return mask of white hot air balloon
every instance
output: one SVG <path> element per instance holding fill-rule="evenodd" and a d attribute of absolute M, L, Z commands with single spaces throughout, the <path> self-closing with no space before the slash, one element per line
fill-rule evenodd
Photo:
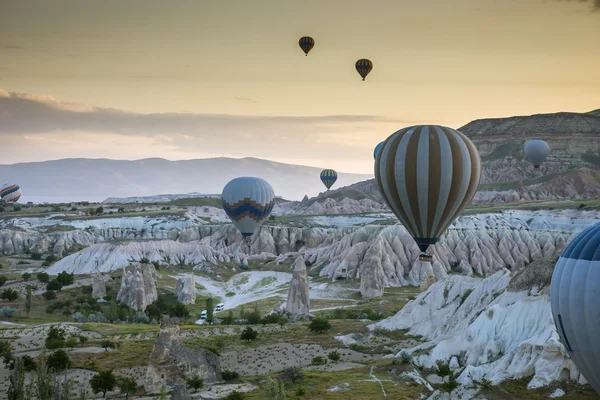
<path fill-rule="evenodd" d="M 15 203 L 18 201 L 22 194 L 20 187 L 16 184 L 4 184 L 0 189 L 0 196 L 1 200 L 7 203 Z"/>
<path fill-rule="evenodd" d="M 565 347 L 576 366 L 593 388 L 600 394 L 600 342 L 599 338 L 600 324 L 600 223 L 596 223 L 582 232 L 565 248 L 557 262 L 552 275 L 550 294 L 553 319 L 562 343 Z"/>
<path fill-rule="evenodd" d="M 275 204 L 275 199 L 274 190 L 268 182 L 260 178 L 252 177 L 240 177 L 232 180 L 224 187 L 222 194 L 222 205 L 225 212 L 245 238 L 249 239 L 253 234 L 257 232 L 264 220 L 268 218 Z"/>
<path fill-rule="evenodd" d="M 527 142 L 524 149 L 525 155 L 527 160 L 533 164 L 534 168 L 538 168 L 544 161 L 550 153 L 550 149 L 549 144 L 542 140 L 532 140 Z"/>

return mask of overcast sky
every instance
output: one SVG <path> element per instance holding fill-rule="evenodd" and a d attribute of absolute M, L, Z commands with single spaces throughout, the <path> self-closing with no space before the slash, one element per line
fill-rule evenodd
<path fill-rule="evenodd" d="M 135 159 L 150 157 L 185 159 L 222 156 L 267 158 L 278 161 L 332 168 L 347 172 L 372 173 L 372 147 L 403 126 L 421 123 L 435 123 L 457 128 L 474 119 L 562 111 L 584 112 L 600 108 L 600 1 L 489 0 L 314 0 L 201 0 L 179 1 L 149 0 L 0 0 L 0 145 L 5 163 L 76 157 Z M 353 68 L 358 58 L 371 58 L 375 68 L 364 83 Z M 316 46 L 306 58 L 296 43 L 303 34 L 315 37 Z"/>

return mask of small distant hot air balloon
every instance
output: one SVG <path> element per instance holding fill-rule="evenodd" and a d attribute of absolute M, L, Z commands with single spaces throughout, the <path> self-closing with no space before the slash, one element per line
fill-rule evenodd
<path fill-rule="evenodd" d="M 385 142 L 381 142 L 375 147 L 374 152 L 374 157 L 376 160 L 377 156 L 377 155 L 384 143 Z"/>
<path fill-rule="evenodd" d="M 275 204 L 275 195 L 273 189 L 269 183 L 261 178 L 251 177 L 240 177 L 232 180 L 224 187 L 222 194 L 222 205 L 225 212 L 245 238 L 248 239 L 257 231 L 270 214 Z"/>
<path fill-rule="evenodd" d="M 356 60 L 355 67 L 356 69 L 359 74 L 363 79 L 361 80 L 365 81 L 366 76 L 370 73 L 373 68 L 373 64 L 370 60 L 366 59 L 361 59 L 357 61 Z"/>
<path fill-rule="evenodd" d="M 299 43 L 300 48 L 304 51 L 306 56 L 308 55 L 308 54 L 314 46 L 315 42 L 313 38 L 308 36 L 303 36 L 305 37 L 300 38 Z"/>
<path fill-rule="evenodd" d="M 600 394 L 600 342 L 597 337 L 600 330 L 600 315 L 598 306 L 600 302 L 600 239 L 600 223 L 596 223 L 575 237 L 562 253 L 555 266 L 552 277 L 550 291 L 551 309 L 554 322 L 562 343 L 568 352 L 571 359 L 592 387 Z"/>
<path fill-rule="evenodd" d="M 329 190 L 337 180 L 337 172 L 332 169 L 326 169 L 321 172 L 320 177 L 321 180 L 328 190 Z"/>
<path fill-rule="evenodd" d="M 540 140 L 532 140 L 526 143 L 524 151 L 527 160 L 531 162 L 536 170 L 540 166 L 550 153 L 550 148 L 546 141 Z"/>
<path fill-rule="evenodd" d="M 380 192 L 390 208 L 415 240 L 421 251 L 420 260 L 431 261 L 432 257 L 426 251 L 429 246 L 436 243 L 448 227 L 471 201 L 479 185 L 481 174 L 481 160 L 474 144 L 463 134 L 456 130 L 441 126 L 421 125 L 401 129 L 388 137 L 375 157 L 375 177 Z"/>
<path fill-rule="evenodd" d="M 16 184 L 4 184 L 0 189 L 0 197 L 4 202 L 9 203 L 15 203 L 18 201 L 22 194 L 20 187 Z"/>

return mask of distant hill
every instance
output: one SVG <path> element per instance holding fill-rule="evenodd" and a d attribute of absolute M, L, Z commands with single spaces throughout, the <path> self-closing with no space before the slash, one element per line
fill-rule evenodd
<path fill-rule="evenodd" d="M 483 163 L 482 183 L 474 201 L 479 202 L 511 202 L 523 200 L 600 197 L 600 109 L 585 113 L 562 112 L 550 114 L 483 119 L 473 121 L 458 129 L 475 143 L 480 153 Z M 376 201 L 382 202 L 374 178 L 324 193 L 310 200 L 321 202 L 328 198 L 335 198 L 344 193 L 351 198 L 359 199 L 362 193 Z M 535 170 L 524 158 L 523 148 L 526 142 L 532 139 L 542 139 L 547 141 L 552 149 L 549 157 L 539 170 Z"/>
<path fill-rule="evenodd" d="M 4 182 L 16 182 L 23 188 L 22 201 L 49 201 L 60 198 L 60 201 L 79 200 L 101 201 L 109 197 L 117 198 L 151 196 L 163 194 L 203 193 L 207 194 L 220 193 L 228 181 L 239 176 L 252 176 L 261 177 L 271 183 L 277 195 L 287 199 L 301 199 L 306 193 L 310 196 L 319 193 L 324 188 L 319 178 L 321 168 L 303 166 L 280 163 L 254 158 L 235 159 L 231 158 L 218 158 L 177 161 L 155 158 L 130 161 L 103 159 L 86 159 L 80 158 L 41 162 L 0 165 L 0 179 Z M 347 185 L 373 177 L 368 175 L 339 173 L 338 185 Z"/>

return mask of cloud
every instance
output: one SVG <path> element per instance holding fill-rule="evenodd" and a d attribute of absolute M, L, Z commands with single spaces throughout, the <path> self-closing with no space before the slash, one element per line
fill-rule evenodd
<path fill-rule="evenodd" d="M 254 99 L 247 97 L 234 97 L 235 100 L 243 101 L 245 102 L 258 103 L 258 101 Z"/>
<path fill-rule="evenodd" d="M 44 153 L 48 159 L 64 157 L 81 157 L 84 153 L 87 157 L 97 148 L 96 157 L 114 157 L 116 153 L 111 152 L 101 138 L 105 135 L 118 149 L 118 154 L 129 154 L 133 157 L 139 157 L 139 149 L 130 143 L 136 142 L 154 156 L 168 154 L 175 160 L 178 153 L 182 157 L 211 157 L 215 156 L 268 158 L 283 161 L 287 159 L 303 159 L 307 165 L 330 163 L 335 169 L 336 161 L 350 165 L 346 170 L 370 172 L 373 160 L 363 156 L 370 153 L 374 145 L 397 129 L 422 122 L 418 121 L 407 121 L 367 115 L 283 116 L 258 116 L 225 114 L 163 113 L 144 114 L 61 101 L 52 96 L 10 92 L 0 89 L 0 141 L 5 151 L 14 154 L 11 162 L 31 160 L 27 146 L 34 146 L 36 154 Z M 61 147 L 65 143 L 70 143 L 67 155 Z M 123 145 L 115 144 L 120 136 Z M 365 163 L 359 169 L 358 159 Z M 64 143 L 57 146 L 51 143 Z"/>

